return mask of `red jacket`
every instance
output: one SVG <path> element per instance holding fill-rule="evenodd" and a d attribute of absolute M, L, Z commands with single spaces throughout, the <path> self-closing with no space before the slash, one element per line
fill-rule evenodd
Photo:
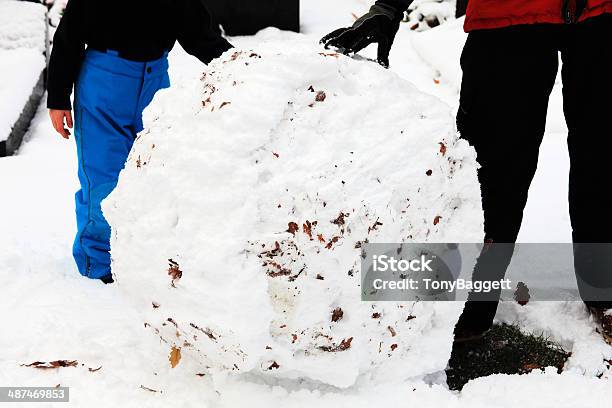
<path fill-rule="evenodd" d="M 612 0 L 587 0 L 584 9 L 580 12 L 580 3 L 586 0 L 469 0 L 464 27 L 466 33 L 473 30 L 499 28 L 513 25 L 541 23 L 553 23 L 557 24 L 580 21 L 606 13 L 612 13 Z"/>

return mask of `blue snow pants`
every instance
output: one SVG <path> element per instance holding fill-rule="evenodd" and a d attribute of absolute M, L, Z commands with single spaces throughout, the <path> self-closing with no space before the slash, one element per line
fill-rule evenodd
<path fill-rule="evenodd" d="M 167 56 L 151 62 L 136 62 L 121 58 L 117 52 L 110 50 L 104 52 L 88 49 L 75 87 L 75 136 L 78 158 L 78 175 L 81 188 L 76 194 L 77 233 L 73 247 L 73 254 L 80 273 L 90 279 L 106 279 L 111 277 L 110 228 L 101 211 L 101 203 L 114 189 L 137 134 L 143 129 L 142 112 L 151 101 L 158 90 L 170 87 Z"/>

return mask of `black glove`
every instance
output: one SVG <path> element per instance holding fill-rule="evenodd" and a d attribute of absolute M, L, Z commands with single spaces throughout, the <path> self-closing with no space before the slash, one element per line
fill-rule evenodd
<path fill-rule="evenodd" d="M 320 42 L 324 45 L 326 49 L 331 46 L 336 48 L 344 54 L 356 53 L 373 43 L 378 43 L 378 52 L 377 61 L 383 66 L 387 68 L 389 65 L 389 53 L 397 32 L 404 13 L 403 7 L 396 7 L 386 2 L 377 1 L 371 8 L 369 12 L 357 20 L 352 27 L 342 28 L 336 30 L 323 37 Z"/>

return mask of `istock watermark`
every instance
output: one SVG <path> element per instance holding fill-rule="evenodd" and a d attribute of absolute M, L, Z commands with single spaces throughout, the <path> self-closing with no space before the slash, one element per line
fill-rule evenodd
<path fill-rule="evenodd" d="M 375 244 L 369 243 L 362 246 L 361 279 L 361 295 L 363 301 L 398 301 L 413 300 L 430 301 L 470 299 L 480 301 L 515 300 L 522 304 L 532 301 L 587 300 L 612 302 L 612 244 L 491 244 L 417 243 Z"/>

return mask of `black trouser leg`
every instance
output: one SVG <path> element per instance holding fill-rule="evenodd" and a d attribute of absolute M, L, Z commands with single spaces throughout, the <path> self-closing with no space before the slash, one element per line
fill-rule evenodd
<path fill-rule="evenodd" d="M 460 107 L 457 120 L 458 128 L 462 136 L 475 147 L 481 167 L 478 173 L 481 189 L 485 228 L 485 240 L 501 243 L 514 243 L 518 235 L 529 188 L 537 166 L 539 148 L 544 134 L 549 96 L 555 81 L 558 65 L 558 30 L 550 25 L 531 25 L 492 30 L 483 30 L 470 33 L 461 58 L 463 73 Z M 478 301 L 478 296 L 471 296 L 457 326 L 468 326 L 477 329 L 485 329 L 491 326 L 497 307 L 497 301 Z M 496 263 L 489 262 L 491 255 L 481 254 L 476 266 L 473 279 L 502 280 L 513 252 L 502 246 L 495 255 Z"/>
<path fill-rule="evenodd" d="M 568 140 L 571 167 L 569 193 L 570 213 L 573 232 L 575 270 L 580 279 L 600 287 L 612 287 L 612 218 L 608 215 L 612 206 L 612 194 L 610 180 L 612 169 L 608 154 L 610 144 L 612 140 L 612 82 L 609 77 L 612 72 L 612 47 L 609 42 L 612 37 L 612 15 L 603 15 L 569 27 L 564 34 L 562 47 L 564 112 L 569 131 Z M 588 305 L 612 309 L 612 297 L 606 296 L 590 297 L 586 288 L 580 287 L 582 295 Z M 595 243 L 598 245 L 584 245 L 588 243 Z"/>

